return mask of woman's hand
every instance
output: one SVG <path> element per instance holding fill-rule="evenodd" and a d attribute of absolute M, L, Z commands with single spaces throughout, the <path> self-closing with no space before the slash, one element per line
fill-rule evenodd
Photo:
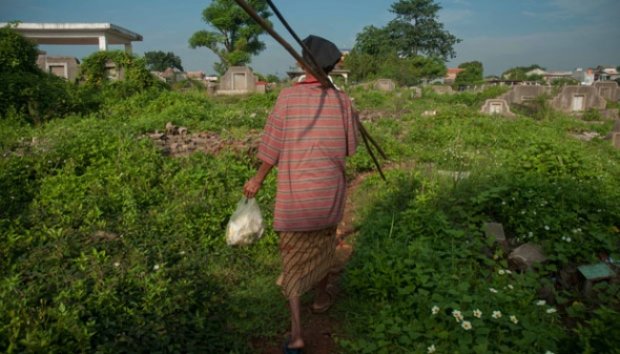
<path fill-rule="evenodd" d="M 262 185 L 262 181 L 260 180 L 255 176 L 249 180 L 245 183 L 244 188 L 244 195 L 249 199 L 254 197 L 260 189 Z"/>

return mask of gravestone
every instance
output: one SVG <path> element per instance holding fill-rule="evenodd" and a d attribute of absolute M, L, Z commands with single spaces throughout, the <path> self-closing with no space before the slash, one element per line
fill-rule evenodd
<path fill-rule="evenodd" d="M 412 92 L 411 97 L 412 98 L 422 98 L 423 92 L 421 87 L 411 87 Z"/>
<path fill-rule="evenodd" d="M 527 270 L 531 270 L 534 265 L 536 264 L 545 262 L 547 259 L 543 253 L 541 247 L 535 244 L 531 243 L 525 243 L 512 251 L 509 255 L 508 259 L 511 264 L 515 267 L 523 271 Z"/>
<path fill-rule="evenodd" d="M 379 79 L 375 82 L 374 87 L 376 90 L 383 91 L 387 92 L 395 90 L 396 86 L 393 80 L 389 79 Z"/>
<path fill-rule="evenodd" d="M 486 237 L 492 237 L 504 250 L 508 250 L 508 243 L 504 231 L 502 223 L 491 222 L 483 224 L 483 230 Z"/>
<path fill-rule="evenodd" d="M 574 113 L 583 112 L 591 109 L 602 110 L 606 109 L 607 102 L 603 97 L 599 95 L 597 88 L 592 86 L 564 86 L 559 94 L 552 99 L 550 103 L 553 108 L 557 110 L 569 113 Z"/>
<path fill-rule="evenodd" d="M 594 281 L 595 282 L 603 280 L 608 280 L 614 277 L 615 273 L 611 270 L 607 264 L 603 263 L 597 263 L 599 264 L 587 265 L 579 266 L 578 269 L 585 279 L 584 294 L 585 296 L 589 296 L 591 292 Z"/>
<path fill-rule="evenodd" d="M 510 91 L 509 91 L 498 98 L 503 99 L 510 105 L 515 104 L 527 104 L 536 100 L 537 97 L 546 94 L 551 93 L 551 87 L 547 86 L 522 85 L 518 86 L 513 86 Z"/>
<path fill-rule="evenodd" d="M 217 94 L 231 95 L 240 94 L 246 94 L 256 92 L 256 78 L 250 68 L 246 66 L 231 66 L 220 80 L 220 85 Z"/>
<path fill-rule="evenodd" d="M 443 85 L 434 85 L 430 86 L 433 91 L 438 94 L 453 94 L 454 92 L 451 86 Z"/>
<path fill-rule="evenodd" d="M 607 100 L 614 102 L 618 101 L 620 98 L 620 88 L 616 81 L 596 81 L 593 85 L 598 91 L 599 95 L 603 97 Z"/>
<path fill-rule="evenodd" d="M 506 117 L 515 117 L 515 114 L 511 112 L 507 102 L 505 99 L 487 99 L 484 104 L 481 108 L 480 112 L 489 115 L 500 115 Z"/>

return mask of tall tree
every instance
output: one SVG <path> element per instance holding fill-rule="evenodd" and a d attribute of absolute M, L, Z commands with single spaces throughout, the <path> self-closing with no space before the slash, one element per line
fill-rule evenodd
<path fill-rule="evenodd" d="M 483 82 L 483 64 L 478 61 L 473 61 L 460 64 L 458 67 L 464 70 L 458 74 L 456 78 L 454 83 L 456 86 L 473 85 Z"/>
<path fill-rule="evenodd" d="M 265 44 L 259 40 L 259 36 L 264 33 L 263 29 L 252 19 L 232 0 L 214 0 L 208 7 L 204 9 L 202 15 L 203 21 L 210 25 L 215 31 L 202 30 L 195 32 L 189 40 L 190 48 L 205 47 L 211 50 L 219 57 L 220 61 L 214 64 L 214 68 L 219 74 L 223 74 L 231 66 L 250 64 L 252 55 L 257 55 L 265 48 Z M 268 19 L 271 15 L 265 0 L 249 0 L 248 2 L 262 18 Z"/>
<path fill-rule="evenodd" d="M 389 23 L 386 28 L 399 55 L 407 57 L 415 56 L 419 54 L 423 54 L 432 57 L 439 57 L 445 60 L 455 57 L 455 52 L 453 46 L 462 41 L 444 29 L 443 23 L 438 21 L 437 12 L 441 9 L 440 5 L 435 3 L 434 0 L 400 0 L 391 5 L 391 12 L 396 13 L 396 18 Z"/>
<path fill-rule="evenodd" d="M 163 71 L 171 67 L 183 71 L 182 63 L 180 58 L 172 52 L 165 53 L 162 51 L 150 51 L 144 53 L 144 56 L 146 63 L 148 69 L 154 71 Z"/>

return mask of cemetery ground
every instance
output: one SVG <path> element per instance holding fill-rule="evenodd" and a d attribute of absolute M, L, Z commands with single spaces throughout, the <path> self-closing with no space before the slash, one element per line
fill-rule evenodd
<path fill-rule="evenodd" d="M 349 90 L 367 128 L 391 158 L 385 162 L 386 183 L 379 178 L 362 144 L 347 166 L 347 176 L 360 182 L 350 196 L 349 232 L 344 242 L 354 248 L 351 257 L 337 279 L 339 299 L 327 315 L 305 318 L 315 330 L 329 326 L 329 350 L 346 353 L 410 352 L 415 353 L 615 353 L 620 346 L 618 262 L 620 258 L 620 151 L 602 138 L 611 131 L 614 121 L 578 118 L 542 107 L 508 118 L 478 113 L 486 99 L 500 96 L 501 89 L 493 88 L 480 93 L 436 94 L 429 90 L 416 99 L 408 89 L 382 92 L 357 88 Z M 4 352 L 101 352 L 245 353 L 277 350 L 289 326 L 286 303 L 274 283 L 279 271 L 276 234 L 269 227 L 261 240 L 250 247 L 230 248 L 224 242 L 224 227 L 241 195 L 243 183 L 254 174 L 256 142 L 277 94 L 209 98 L 198 92 L 173 92 L 151 89 L 119 101 L 107 101 L 98 112 L 83 116 L 59 117 L 36 127 L 10 116 L 0 121 L 0 350 Z M 276 179 L 272 172 L 258 196 L 267 224 L 271 225 Z M 543 252 L 537 263 L 528 255 L 510 257 L 517 247 L 530 243 Z M 605 276 L 588 274 L 586 265 L 598 265 L 616 273 Z M 484 227 L 489 223 L 501 224 L 505 241 Z M 574 137 L 587 133 L 595 138 L 585 141 Z"/>

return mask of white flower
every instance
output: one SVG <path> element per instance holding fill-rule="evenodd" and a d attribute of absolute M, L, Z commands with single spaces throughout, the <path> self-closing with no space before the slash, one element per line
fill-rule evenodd
<path fill-rule="evenodd" d="M 516 316 L 512 315 L 510 317 L 510 322 L 511 320 L 514 324 L 518 324 L 518 320 Z"/>
<path fill-rule="evenodd" d="M 469 321 L 463 321 L 461 325 L 463 329 L 467 330 L 471 330 L 472 328 L 471 322 Z"/>
<path fill-rule="evenodd" d="M 502 315 L 500 311 L 493 311 L 492 316 L 493 318 L 498 319 L 502 317 Z"/>
<path fill-rule="evenodd" d="M 549 314 L 551 314 L 556 312 L 558 311 L 554 308 L 552 307 L 548 309 L 545 311 Z"/>
<path fill-rule="evenodd" d="M 157 264 L 156 263 L 153 267 L 153 270 L 157 271 L 158 269 L 159 271 L 160 266 Z"/>
<path fill-rule="evenodd" d="M 548 350 L 544 353 L 547 354 L 554 354 L 554 353 Z"/>
<path fill-rule="evenodd" d="M 497 290 L 493 288 L 489 288 L 489 291 L 493 293 L 498 293 L 498 291 Z"/>
<path fill-rule="evenodd" d="M 452 313 L 452 315 L 456 320 L 458 322 L 462 321 L 463 319 L 462 313 L 460 311 L 456 310 L 455 309 Z"/>
<path fill-rule="evenodd" d="M 439 307 L 435 305 L 435 306 L 432 307 L 432 315 L 437 315 L 435 314 L 439 313 L 440 309 Z"/>
<path fill-rule="evenodd" d="M 546 301 L 544 300 L 538 300 L 536 303 L 537 306 L 544 306 L 546 303 Z"/>
<path fill-rule="evenodd" d="M 181 255 L 185 255 L 185 251 L 180 251 L 179 254 Z"/>
<path fill-rule="evenodd" d="M 119 267 L 120 266 L 120 262 L 116 262 L 112 265 L 114 265 L 114 267 Z"/>
<path fill-rule="evenodd" d="M 431 353 L 435 353 L 436 349 L 433 343 L 432 345 L 427 348 L 427 352 L 430 354 Z"/>
<path fill-rule="evenodd" d="M 546 226 L 545 224 L 544 229 L 548 231 L 549 230 L 550 230 L 549 226 L 547 224 Z"/>
<path fill-rule="evenodd" d="M 524 210 L 522 210 L 521 213 L 523 215 L 527 212 Z"/>
<path fill-rule="evenodd" d="M 511 274 L 513 273 L 509 270 L 505 270 L 506 274 Z"/>
<path fill-rule="evenodd" d="M 566 242 L 570 243 L 571 241 L 571 237 L 567 237 L 566 240 Z"/>
<path fill-rule="evenodd" d="M 529 231 L 531 232 L 528 232 L 528 237 L 533 237 L 533 232 Z"/>
<path fill-rule="evenodd" d="M 502 205 L 506 205 L 506 202 L 504 201 L 502 201 Z"/>
<path fill-rule="evenodd" d="M 482 312 L 478 309 L 477 309 L 473 311 L 473 316 L 477 318 L 481 318 L 482 314 Z"/>
<path fill-rule="evenodd" d="M 505 273 L 506 272 L 502 269 L 498 270 L 498 272 L 499 275 L 504 275 Z"/>
<path fill-rule="evenodd" d="M 510 284 L 507 286 L 507 287 L 512 290 L 514 289 L 514 286 Z"/>

